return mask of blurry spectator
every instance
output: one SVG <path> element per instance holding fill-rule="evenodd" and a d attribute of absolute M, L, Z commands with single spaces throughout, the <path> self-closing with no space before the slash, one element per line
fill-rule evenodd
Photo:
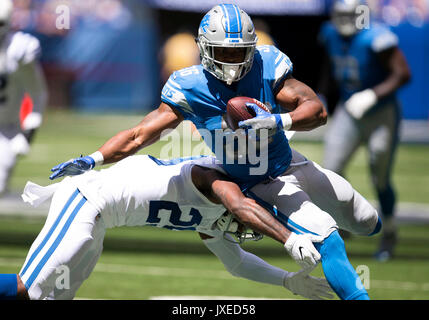
<path fill-rule="evenodd" d="M 264 20 L 260 19 L 255 19 L 254 22 L 255 32 L 258 38 L 257 45 L 257 46 L 264 45 L 276 45 L 274 40 L 271 36 L 270 34 L 269 27 L 265 22 Z"/>
<path fill-rule="evenodd" d="M 70 105 L 92 110 L 110 109 L 125 111 L 131 111 L 151 108 L 157 98 L 159 71 L 156 62 L 157 36 L 155 20 L 144 2 L 131 0 L 16 0 L 17 10 L 13 17 L 13 27 L 24 30 L 36 36 L 40 41 L 44 52 L 41 61 L 46 72 L 51 93 L 50 98 L 50 105 L 59 106 Z M 60 24 L 65 19 L 68 23 Z"/>
<path fill-rule="evenodd" d="M 26 33 L 10 31 L 10 27 L 13 5 L 11 0 L 0 0 L 0 7 L 0 194 L 6 192 L 10 176 L 19 156 L 27 154 L 34 134 L 41 124 L 47 96 L 44 76 L 38 62 L 40 51 L 39 41 L 34 37 Z"/>
<path fill-rule="evenodd" d="M 395 92 L 409 80 L 410 74 L 407 63 L 398 45 L 398 38 L 385 26 L 373 23 L 369 29 L 358 29 L 356 7 L 361 4 L 359 0 L 346 1 L 338 0 L 333 4 L 332 21 L 321 26 L 320 39 L 329 58 L 324 65 L 329 65 L 339 90 L 340 100 L 331 119 L 325 141 L 324 167 L 343 175 L 345 167 L 361 143 L 366 144 L 369 152 L 369 162 L 372 181 L 377 194 L 383 219 L 383 232 L 381 241 L 375 257 L 383 261 L 392 257 L 397 240 L 397 233 L 394 217 L 396 198 L 391 179 L 394 157 L 399 137 L 400 108 Z M 325 95 L 330 84 L 329 72 L 323 71 L 320 92 Z"/>
<path fill-rule="evenodd" d="M 180 32 L 173 35 L 167 39 L 161 51 L 162 57 L 162 71 L 161 69 L 163 83 L 165 82 L 171 74 L 175 71 L 194 65 L 199 64 L 199 51 L 197 45 L 195 41 L 195 36 L 188 32 Z"/>

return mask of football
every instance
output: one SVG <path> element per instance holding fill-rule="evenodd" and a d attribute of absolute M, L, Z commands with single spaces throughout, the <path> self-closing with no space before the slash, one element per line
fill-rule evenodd
<path fill-rule="evenodd" d="M 270 111 L 264 104 L 256 99 L 248 97 L 239 96 L 231 99 L 227 103 L 225 120 L 229 128 L 235 130 L 239 128 L 238 123 L 241 121 L 246 120 L 252 118 L 256 116 L 255 112 L 250 108 L 246 106 L 246 103 L 253 103 L 257 105 L 262 109 L 270 113 Z"/>

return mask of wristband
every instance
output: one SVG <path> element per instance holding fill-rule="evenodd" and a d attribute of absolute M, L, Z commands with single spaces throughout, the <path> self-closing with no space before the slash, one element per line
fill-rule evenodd
<path fill-rule="evenodd" d="M 280 115 L 283 125 L 283 129 L 287 131 L 288 130 L 291 128 L 292 124 L 292 119 L 289 113 L 284 113 L 280 114 Z"/>
<path fill-rule="evenodd" d="M 102 153 L 99 151 L 97 151 L 95 152 L 90 155 L 89 156 L 94 159 L 95 165 L 94 163 L 94 168 L 97 165 L 102 165 L 104 161 L 104 157 Z"/>

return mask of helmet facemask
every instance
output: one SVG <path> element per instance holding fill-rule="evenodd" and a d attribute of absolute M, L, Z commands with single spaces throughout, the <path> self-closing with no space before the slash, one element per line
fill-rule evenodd
<path fill-rule="evenodd" d="M 359 32 L 356 21 L 358 17 L 357 9 L 361 2 L 360 0 L 341 0 L 335 2 L 333 7 L 332 16 L 332 22 L 337 30 L 341 35 L 345 37 L 349 37 L 354 35 Z"/>
<path fill-rule="evenodd" d="M 199 46 L 202 53 L 201 59 L 204 67 L 219 79 L 226 82 L 229 86 L 232 82 L 241 80 L 250 70 L 252 66 L 256 44 L 248 45 L 237 45 L 233 46 L 227 45 L 210 44 L 204 41 L 199 41 Z M 216 52 L 226 48 L 231 52 L 236 49 L 237 51 L 236 57 L 242 56 L 237 62 L 231 62 L 218 58 L 219 54 Z"/>

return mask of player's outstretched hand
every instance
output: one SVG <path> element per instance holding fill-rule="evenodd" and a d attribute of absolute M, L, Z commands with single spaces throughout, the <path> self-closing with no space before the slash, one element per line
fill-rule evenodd
<path fill-rule="evenodd" d="M 314 246 L 312 242 L 319 242 L 323 241 L 323 237 L 307 234 L 297 234 L 292 232 L 286 242 L 284 246 L 285 248 L 295 261 L 304 269 L 313 269 L 317 265 L 321 258 L 320 254 Z"/>
<path fill-rule="evenodd" d="M 319 278 L 308 275 L 314 269 L 303 269 L 297 272 L 289 272 L 284 280 L 284 286 L 289 290 L 296 295 L 300 295 L 306 298 L 314 300 L 319 300 L 330 299 L 334 298 L 333 292 L 330 286 L 327 281 L 323 278 Z"/>
<path fill-rule="evenodd" d="M 84 172 L 92 169 L 95 165 L 95 161 L 92 157 L 88 156 L 83 157 L 71 159 L 66 162 L 60 164 L 56 166 L 51 169 L 52 173 L 49 178 L 52 180 L 67 175 L 71 176 L 74 175 L 78 175 L 84 173 Z"/>

